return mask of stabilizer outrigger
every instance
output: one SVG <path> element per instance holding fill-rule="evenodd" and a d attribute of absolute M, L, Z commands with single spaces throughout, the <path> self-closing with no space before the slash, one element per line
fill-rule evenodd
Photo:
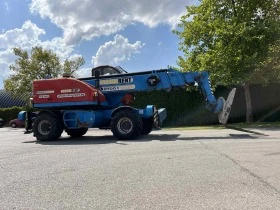
<path fill-rule="evenodd" d="M 223 110 L 219 113 L 218 118 L 220 123 L 224 125 L 226 125 L 229 117 L 229 115 L 231 111 L 231 107 L 235 96 L 236 90 L 236 88 L 233 88 L 229 94 L 227 99 L 226 102 L 223 98 L 224 101 L 223 106 Z"/>

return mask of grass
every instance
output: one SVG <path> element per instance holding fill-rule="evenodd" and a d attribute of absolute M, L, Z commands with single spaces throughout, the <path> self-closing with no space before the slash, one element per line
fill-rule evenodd
<path fill-rule="evenodd" d="M 241 128 L 274 128 L 272 127 L 279 128 L 280 126 L 280 122 L 257 122 L 255 123 L 243 123 L 231 124 L 229 125 Z"/>
<path fill-rule="evenodd" d="M 247 129 L 245 128 L 280 128 L 280 122 L 256 122 L 254 123 L 241 123 L 227 124 L 232 127 Z M 226 127 L 222 125 L 209 125 L 205 126 L 191 126 L 173 127 L 166 127 L 162 129 L 173 130 L 201 130 L 218 129 L 225 129 Z"/>
<path fill-rule="evenodd" d="M 208 125 L 206 126 L 188 126 L 172 127 L 163 127 L 163 129 L 170 130 L 202 130 L 217 129 L 224 129 L 225 127 L 221 125 Z"/>

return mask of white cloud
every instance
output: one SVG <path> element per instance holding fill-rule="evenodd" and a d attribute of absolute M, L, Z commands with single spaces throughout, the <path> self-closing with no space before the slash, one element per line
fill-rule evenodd
<path fill-rule="evenodd" d="M 8 2 L 4 2 L 4 7 L 7 12 L 10 12 L 10 8 Z"/>
<path fill-rule="evenodd" d="M 38 37 L 43 34 L 45 34 L 45 31 L 39 28 L 34 24 L 29 21 L 26 21 L 21 28 L 17 28 L 12 30 L 4 31 L 3 32 L 0 36 L 0 74 L 1 74 L 3 79 L 4 79 L 10 74 L 9 67 L 14 61 L 15 57 L 12 49 L 15 47 L 20 47 L 26 50 L 27 49 L 31 46 L 39 41 Z"/>
<path fill-rule="evenodd" d="M 22 28 L 18 28 L 11 30 L 9 30 L 2 34 L 0 34 L 0 49 L 5 49 L 11 47 L 20 47 L 24 48 L 28 46 L 32 46 L 33 45 L 39 41 L 39 36 L 45 34 L 44 30 L 39 28 L 34 24 L 30 21 L 26 21 L 22 26 Z"/>
<path fill-rule="evenodd" d="M 58 55 L 61 60 L 64 60 L 70 56 L 74 49 L 73 50 L 73 46 L 67 46 L 61 37 L 57 37 L 50 40 L 48 40 L 43 42 L 41 41 L 37 43 L 37 46 L 41 46 L 45 49 L 49 49 L 53 51 Z"/>
<path fill-rule="evenodd" d="M 57 37 L 47 41 L 41 41 L 40 36 L 45 34 L 45 30 L 41 29 L 35 24 L 28 20 L 23 24 L 21 28 L 17 28 L 12 30 L 4 31 L 0 34 L 0 81 L 7 78 L 10 74 L 9 67 L 15 60 L 16 58 L 13 52 L 13 47 L 19 47 L 25 50 L 29 51 L 35 46 L 41 46 L 45 49 L 49 49 L 55 52 L 59 56 L 61 60 L 63 60 L 69 57 L 73 51 L 73 47 L 66 46 L 62 38 Z"/>
<path fill-rule="evenodd" d="M 12 49 L 8 49 L 4 51 L 0 51 L 0 73 L 4 79 L 5 78 L 9 75 L 9 65 L 10 65 L 14 62 L 15 58 L 14 54 L 13 53 Z"/>
<path fill-rule="evenodd" d="M 16 47 L 20 47 L 25 50 L 30 50 L 32 47 L 37 46 L 42 46 L 43 48 L 52 50 L 56 53 L 58 54 L 61 59 L 64 59 L 70 55 L 73 50 L 73 48 L 69 46 L 68 46 L 64 43 L 62 38 L 58 37 L 56 37 L 50 40 L 42 41 L 40 40 L 40 36 L 45 34 L 46 32 L 35 24 L 28 20 L 23 24 L 21 28 L 16 28 L 12 30 L 5 31 L 1 31 L 3 32 L 0 36 L 0 52 L 9 50 L 12 48 Z"/>
<path fill-rule="evenodd" d="M 73 54 L 69 56 L 68 59 L 68 60 L 72 61 L 70 60 L 74 60 L 83 56 L 79 54 Z"/>
<path fill-rule="evenodd" d="M 117 32 L 123 29 L 127 26 L 136 22 L 139 22 L 150 27 L 154 27 L 162 23 L 167 24 L 173 27 L 179 22 L 180 18 L 186 11 L 184 6 L 197 2 L 197 0 L 180 0 L 176 1 L 172 0 L 143 0 L 139 1 L 123 0 L 118 1 L 114 0 L 98 1 L 100 0 L 83 0 L 82 2 L 79 0 L 32 0 L 30 7 L 31 12 L 39 14 L 43 18 L 48 18 L 59 27 L 63 29 L 64 33 L 64 37 L 67 44 L 74 44 L 79 42 L 83 39 L 88 40 L 103 35 L 109 35 Z"/>
<path fill-rule="evenodd" d="M 93 68 L 81 68 L 77 70 L 77 74 L 80 78 L 85 77 L 90 77 L 91 75 L 91 69 Z"/>
<path fill-rule="evenodd" d="M 67 46 L 64 42 L 62 38 L 58 37 L 56 37 L 51 40 L 42 41 L 40 40 L 40 36 L 45 34 L 47 33 L 29 20 L 23 24 L 21 28 L 17 28 L 12 30 L 9 30 L 1 34 L 0 35 L 0 53 L 2 49 L 3 50 L 5 51 L 15 47 L 19 47 L 25 50 L 30 50 L 32 47 L 37 46 L 41 46 L 45 49 L 49 49 L 57 53 L 60 58 L 63 59 L 67 58 L 71 53 L 74 49 L 70 46 Z"/>
<path fill-rule="evenodd" d="M 136 41 L 135 43 L 129 43 L 128 39 L 122 36 L 117 34 L 114 38 L 114 40 L 112 41 L 106 42 L 104 45 L 100 46 L 95 56 L 92 57 L 92 63 L 94 66 L 103 65 L 117 65 L 121 62 L 126 60 L 130 60 L 131 56 L 136 53 L 139 53 L 139 49 L 141 49 L 145 44 L 140 41 Z"/>

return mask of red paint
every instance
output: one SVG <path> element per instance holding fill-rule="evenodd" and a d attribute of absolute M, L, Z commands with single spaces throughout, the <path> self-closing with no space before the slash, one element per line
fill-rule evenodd
<path fill-rule="evenodd" d="M 74 102 L 80 102 L 87 101 L 98 102 L 96 101 L 104 102 L 107 100 L 100 90 L 96 89 L 92 86 L 82 81 L 76 79 L 70 78 L 59 78 L 57 79 L 51 79 L 37 80 L 33 81 L 33 103 L 51 103 Z"/>
<path fill-rule="evenodd" d="M 134 97 L 130 94 L 124 94 L 126 95 L 122 98 L 121 102 L 125 105 L 132 105 L 132 104 L 134 101 Z"/>

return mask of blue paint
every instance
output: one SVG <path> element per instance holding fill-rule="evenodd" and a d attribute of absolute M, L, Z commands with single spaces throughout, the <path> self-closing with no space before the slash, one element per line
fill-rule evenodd
<path fill-rule="evenodd" d="M 54 103 L 46 103 L 38 104 L 34 104 L 34 108 L 40 108 L 57 107 L 63 107 L 74 106 L 91 105 L 95 106 L 93 105 L 98 105 L 98 103 L 97 102 L 89 101 L 85 101 L 81 102 L 70 102 Z M 104 106 L 108 105 L 107 102 L 102 102 L 99 104 Z"/>

